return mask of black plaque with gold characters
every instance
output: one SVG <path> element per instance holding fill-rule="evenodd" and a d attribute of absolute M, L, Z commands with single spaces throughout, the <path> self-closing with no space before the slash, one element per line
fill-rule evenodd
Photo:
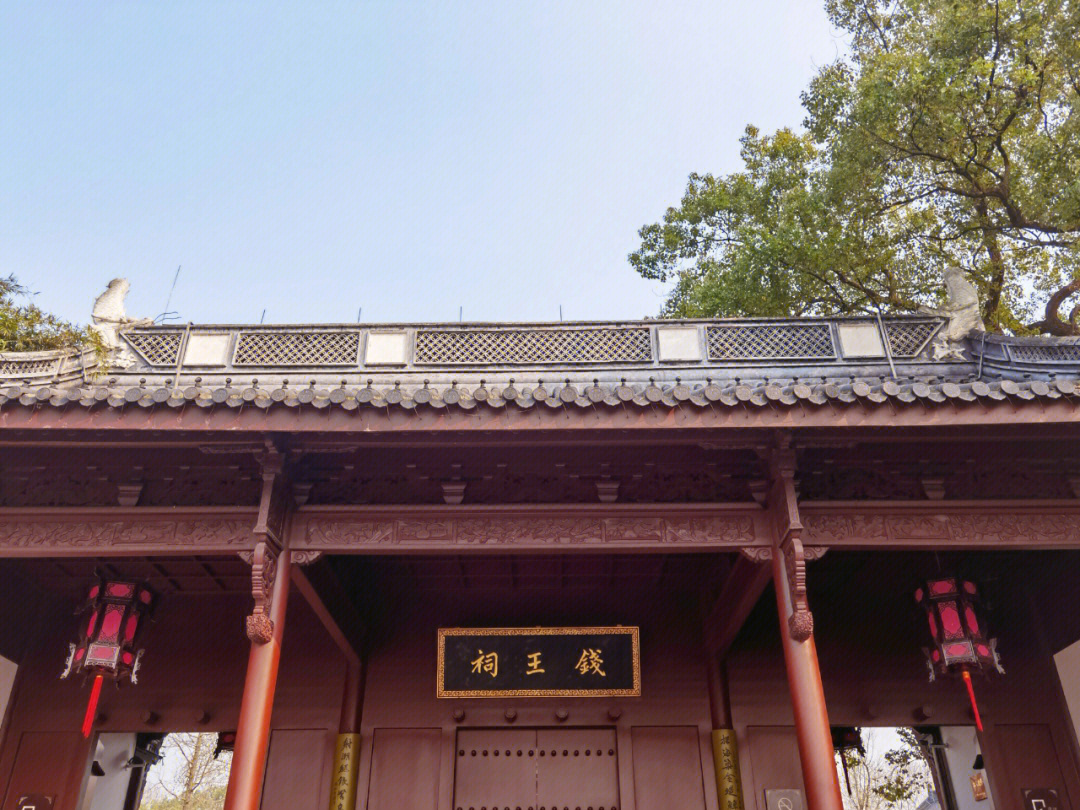
<path fill-rule="evenodd" d="M 641 696 L 639 628 L 635 627 L 589 627 L 585 628 L 452 628 L 438 630 L 438 670 L 437 693 L 438 698 Z"/>

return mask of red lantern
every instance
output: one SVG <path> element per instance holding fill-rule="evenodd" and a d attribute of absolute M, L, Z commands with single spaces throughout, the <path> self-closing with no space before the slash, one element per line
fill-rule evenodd
<path fill-rule="evenodd" d="M 136 683 L 143 650 L 135 648 L 135 643 L 141 636 L 141 630 L 154 603 L 154 596 L 151 590 L 142 583 L 101 578 L 90 590 L 85 605 L 78 611 L 85 619 L 81 626 L 79 641 L 71 645 L 62 679 L 76 672 L 94 676 L 91 694 L 82 728 L 84 737 L 89 737 L 95 715 L 103 679 L 106 675 L 118 681 L 125 677 Z"/>
<path fill-rule="evenodd" d="M 934 645 L 932 649 L 925 649 L 931 682 L 937 674 L 959 674 L 964 681 L 974 713 L 977 728 L 982 732 L 982 724 L 975 698 L 971 678 L 971 671 L 994 671 L 1004 674 L 996 648 L 997 639 L 988 637 L 986 623 L 982 616 L 983 607 L 977 586 L 972 582 L 954 577 L 941 577 L 930 580 L 915 592 L 915 599 L 926 612 L 930 632 Z"/>

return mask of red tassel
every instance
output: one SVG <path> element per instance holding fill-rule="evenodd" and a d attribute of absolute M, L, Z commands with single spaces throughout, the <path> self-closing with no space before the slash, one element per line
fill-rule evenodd
<path fill-rule="evenodd" d="M 982 733 L 983 727 L 977 704 L 969 671 L 966 669 L 962 669 L 962 677 L 965 683 L 973 711 L 977 730 Z"/>
<path fill-rule="evenodd" d="M 90 697 L 82 726 L 82 733 L 85 739 L 89 737 L 93 726 L 102 685 L 103 677 L 100 673 L 95 678 L 92 688 Z"/>

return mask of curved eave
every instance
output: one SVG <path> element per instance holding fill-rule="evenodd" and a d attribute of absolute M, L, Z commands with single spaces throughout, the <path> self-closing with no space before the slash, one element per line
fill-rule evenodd
<path fill-rule="evenodd" d="M 1080 422 L 1080 379 L 1016 381 L 1007 379 L 969 382 L 867 381 L 856 379 L 844 382 L 779 384 L 687 385 L 565 385 L 552 388 L 476 387 L 429 388 L 373 387 L 348 388 L 160 387 L 11 387 L 0 389 L 0 428 L 119 429 L 332 432 L 463 430 L 548 430 L 670 428 L 818 427 L 834 428 L 951 425 L 1050 424 Z"/>

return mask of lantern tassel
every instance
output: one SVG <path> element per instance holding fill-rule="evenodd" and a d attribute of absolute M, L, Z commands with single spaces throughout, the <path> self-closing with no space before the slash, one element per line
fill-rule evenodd
<path fill-rule="evenodd" d="M 98 674 L 94 680 L 86 712 L 82 726 L 82 733 L 85 738 L 89 738 L 93 726 L 102 685 L 103 675 Z"/>
<path fill-rule="evenodd" d="M 970 672 L 965 668 L 961 672 L 968 694 L 973 712 L 977 730 L 982 733 L 983 727 L 973 688 Z"/>

